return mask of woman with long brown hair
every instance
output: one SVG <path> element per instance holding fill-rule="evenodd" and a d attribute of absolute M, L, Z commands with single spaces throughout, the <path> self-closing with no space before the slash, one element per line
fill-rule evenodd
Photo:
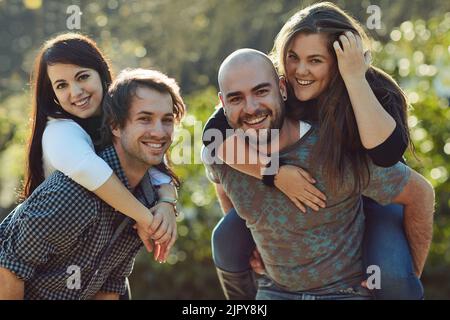
<path fill-rule="evenodd" d="M 380 166 L 391 166 L 402 159 L 403 153 L 410 142 L 407 124 L 407 102 L 403 91 L 389 75 L 370 64 L 366 51 L 368 38 L 356 20 L 332 3 L 320 3 L 308 7 L 294 14 L 286 23 L 277 36 L 272 53 L 272 57 L 280 75 L 285 78 L 288 90 L 287 116 L 293 119 L 315 122 L 319 131 L 319 138 L 312 155 L 312 159 L 317 159 L 316 168 L 322 168 L 328 183 L 335 188 L 339 187 L 346 169 L 345 159 L 350 159 L 354 193 L 362 189 L 367 179 L 369 160 Z M 382 290 L 372 290 L 376 299 L 419 299 L 423 297 L 423 291 L 402 226 L 402 207 L 397 205 L 382 206 L 370 199 L 364 198 L 366 228 L 363 248 L 365 274 L 367 266 L 376 265 L 380 267 L 382 275 Z M 216 226 L 212 236 L 213 256 L 226 296 L 232 298 L 251 298 L 254 293 L 251 283 L 249 259 L 254 249 L 254 242 L 244 222 L 233 208 Z M 314 174 L 293 166 L 281 166 L 277 174 L 271 177 L 261 175 L 262 162 L 257 165 L 228 163 L 233 168 L 262 180 L 267 184 L 277 187 L 306 214 L 326 206 L 326 196 L 314 186 Z M 211 118 L 204 129 L 219 128 L 223 133 L 228 127 L 225 116 L 221 107 Z M 236 140 L 228 138 L 225 142 L 229 149 Z M 215 152 L 220 158 L 223 145 Z M 256 150 L 246 147 L 247 152 L 255 154 Z M 265 155 L 258 155 L 252 159 L 262 159 Z"/>

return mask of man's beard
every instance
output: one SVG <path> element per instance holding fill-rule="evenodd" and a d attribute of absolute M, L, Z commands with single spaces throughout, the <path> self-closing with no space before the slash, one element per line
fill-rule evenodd
<path fill-rule="evenodd" d="M 258 141 L 256 141 L 259 145 L 270 144 L 274 138 L 278 138 L 279 136 L 280 131 L 284 123 L 285 117 L 285 110 L 284 106 L 280 104 L 280 112 L 277 114 L 272 113 L 273 117 L 273 118 L 270 123 L 269 128 L 270 129 L 260 129 L 258 133 Z"/>
<path fill-rule="evenodd" d="M 272 113 L 268 115 L 273 117 L 270 122 L 269 129 L 247 129 L 246 134 L 244 133 L 248 142 L 254 146 L 258 150 L 268 150 L 268 148 L 272 143 L 279 144 L 279 137 L 281 129 L 284 123 L 285 117 L 285 110 L 284 105 L 280 104 L 280 112 L 277 114 Z M 250 135 L 248 130 L 252 130 Z M 243 122 L 241 119 L 241 127 Z"/>
<path fill-rule="evenodd" d="M 137 166 L 144 167 L 149 167 L 154 166 L 160 164 L 163 160 L 166 153 L 168 149 L 168 146 L 164 148 L 161 155 L 154 155 L 150 154 L 141 146 L 139 141 L 136 145 L 130 144 L 125 143 L 127 142 L 122 141 L 122 147 L 129 160 Z"/>

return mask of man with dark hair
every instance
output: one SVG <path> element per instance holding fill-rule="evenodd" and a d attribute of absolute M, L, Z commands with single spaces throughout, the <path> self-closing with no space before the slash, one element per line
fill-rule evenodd
<path fill-rule="evenodd" d="M 30 197 L 9 214 L 0 226 L 0 299 L 118 299 L 120 295 L 125 293 L 127 277 L 131 274 L 135 257 L 142 244 L 133 227 L 134 221 L 117 212 L 90 192 L 61 173 L 57 171 L 41 184 Z M 105 130 L 111 144 L 98 154 L 108 163 L 124 185 L 128 187 L 141 202 L 150 207 L 156 204 L 156 194 L 147 175 L 150 167 L 161 165 L 171 143 L 175 122 L 180 121 L 186 110 L 175 81 L 156 71 L 136 69 L 123 71 L 112 84 L 105 101 Z M 171 242 L 166 244 L 155 256 L 166 255 L 177 236 L 173 233 Z"/>

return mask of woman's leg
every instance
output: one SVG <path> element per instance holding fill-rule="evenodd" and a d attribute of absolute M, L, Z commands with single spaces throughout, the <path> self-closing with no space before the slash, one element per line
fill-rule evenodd
<path fill-rule="evenodd" d="M 423 288 L 420 281 L 414 272 L 412 258 L 408 242 L 403 227 L 403 206 L 394 204 L 383 206 L 368 198 L 364 198 L 364 209 L 366 220 L 363 247 L 363 256 L 365 272 L 370 265 L 375 265 L 380 268 L 381 276 L 381 289 L 372 289 L 375 299 L 400 299 L 408 300 L 423 299 Z"/>
<path fill-rule="evenodd" d="M 245 223 L 245 220 L 239 217 L 235 209 L 231 209 L 218 223 L 212 233 L 212 254 L 215 265 L 221 269 L 230 272 L 242 272 L 250 269 L 249 259 L 252 253 L 255 248 L 255 244 L 251 234 Z"/>
<path fill-rule="evenodd" d="M 227 299 L 254 299 L 256 294 L 256 286 L 252 270 L 249 263 L 250 257 L 255 247 L 255 243 L 249 230 L 246 226 L 245 221 L 239 217 L 234 208 L 221 219 L 212 232 L 212 254 L 222 288 Z"/>

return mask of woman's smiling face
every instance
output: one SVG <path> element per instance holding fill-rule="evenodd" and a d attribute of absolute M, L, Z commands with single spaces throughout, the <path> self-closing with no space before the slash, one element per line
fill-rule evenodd
<path fill-rule="evenodd" d="M 65 111 L 73 115 L 84 119 L 101 114 L 101 103 L 103 96 L 103 89 L 99 73 L 96 70 L 75 65 L 69 64 L 57 63 L 52 65 L 48 65 L 47 70 L 48 76 L 55 94 L 60 105 Z"/>
<path fill-rule="evenodd" d="M 288 48 L 285 61 L 286 78 L 293 89 L 296 97 L 301 101 L 307 101 L 318 97 L 328 86 L 330 82 L 332 69 L 335 60 L 328 50 L 328 40 L 325 34 L 313 34 L 299 33 L 292 41 Z"/>

